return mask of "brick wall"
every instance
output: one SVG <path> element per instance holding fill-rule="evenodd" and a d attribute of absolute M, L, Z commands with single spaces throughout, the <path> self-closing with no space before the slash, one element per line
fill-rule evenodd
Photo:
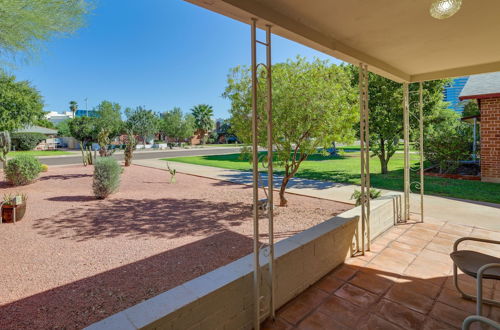
<path fill-rule="evenodd" d="M 492 182 L 496 182 L 500 183 L 500 97 L 495 98 L 481 99 L 480 101 L 481 117 L 481 171 L 482 181 Z"/>

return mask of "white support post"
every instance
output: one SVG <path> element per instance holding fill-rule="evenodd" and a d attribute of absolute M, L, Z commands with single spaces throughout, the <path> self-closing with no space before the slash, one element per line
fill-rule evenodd
<path fill-rule="evenodd" d="M 368 74 L 367 65 L 360 63 L 359 68 L 359 82 L 358 80 L 359 92 L 360 120 L 360 139 L 361 173 L 361 239 L 361 251 L 363 255 L 365 253 L 365 249 L 369 251 L 371 246 L 370 237 L 370 169 L 369 162 L 370 158 L 369 137 L 369 120 L 368 97 Z"/>
<path fill-rule="evenodd" d="M 267 76 L 267 100 L 266 104 L 267 116 L 267 141 L 268 163 L 268 207 L 267 211 L 268 217 L 269 239 L 269 253 L 268 257 L 270 284 L 270 315 L 273 320 L 275 319 L 275 298 L 274 249 L 274 201 L 273 195 L 274 191 L 273 164 L 273 126 L 272 103 L 272 69 L 271 36 L 271 25 L 266 25 L 266 60 Z"/>
<path fill-rule="evenodd" d="M 424 125 L 423 102 L 423 84 L 424 83 L 420 82 L 419 87 L 419 126 L 420 134 L 419 138 L 420 150 L 419 149 L 420 155 L 420 200 L 421 218 L 421 222 L 424 223 L 424 159 L 423 161 L 424 153 Z"/>
<path fill-rule="evenodd" d="M 404 222 L 408 221 L 410 216 L 410 174 L 409 133 L 409 87 L 406 81 L 403 85 L 403 122 L 404 144 L 404 197 L 403 220 Z"/>
<path fill-rule="evenodd" d="M 258 164 L 258 136 L 257 91 L 257 75 L 256 30 L 256 19 L 252 19 L 251 32 L 251 64 L 252 96 L 252 158 L 253 180 L 253 230 L 254 240 L 253 244 L 254 256 L 254 271 L 253 278 L 254 300 L 254 330 L 260 330 L 260 264 L 259 255 L 260 251 L 259 230 L 259 214 L 258 203 L 259 195 L 258 183 L 259 179 Z"/>
<path fill-rule="evenodd" d="M 267 251 L 269 275 L 266 279 L 265 283 L 269 285 L 269 315 L 274 321 L 275 315 L 275 285 L 274 242 L 274 207 L 273 196 L 274 192 L 273 175 L 273 127 L 272 104 L 272 71 L 271 26 L 266 24 L 266 42 L 258 41 L 256 36 L 257 24 L 257 19 L 252 19 L 252 30 L 251 34 L 252 44 L 251 50 L 252 54 L 252 142 L 253 198 L 254 244 L 254 302 L 255 314 L 254 329 L 259 329 L 260 325 L 262 309 L 262 301 L 265 298 L 260 291 L 261 279 L 262 275 L 259 257 L 261 249 L 266 248 L 264 255 Z M 267 185 L 268 194 L 267 195 L 267 211 L 269 234 L 269 238 L 267 246 L 261 243 L 259 239 L 260 235 L 259 226 L 259 182 L 258 127 L 258 72 L 257 72 L 259 65 L 266 69 L 266 106 L 265 108 L 267 116 L 267 168 L 268 172 Z M 257 64 L 257 43 L 266 46 L 266 63 Z"/>

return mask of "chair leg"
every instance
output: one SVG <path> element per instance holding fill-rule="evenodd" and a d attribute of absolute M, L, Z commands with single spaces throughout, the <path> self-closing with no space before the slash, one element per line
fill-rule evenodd
<path fill-rule="evenodd" d="M 462 296 L 465 299 L 478 302 L 477 301 L 477 297 L 473 295 L 470 295 L 466 293 L 459 287 L 458 280 L 458 270 L 456 265 L 454 263 L 453 270 L 453 276 L 454 284 L 457 290 Z M 479 296 L 482 301 L 482 303 L 495 306 L 500 307 L 500 301 L 482 298 L 482 284 L 481 287 L 481 292 L 480 296 Z M 479 285 L 477 285 L 477 289 L 479 292 Z"/>

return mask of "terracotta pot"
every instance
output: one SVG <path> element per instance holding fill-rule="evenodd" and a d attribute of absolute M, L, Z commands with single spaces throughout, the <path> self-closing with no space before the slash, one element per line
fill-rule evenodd
<path fill-rule="evenodd" d="M 1 210 L 2 214 L 2 221 L 5 222 L 13 222 L 13 211 L 15 207 L 16 209 L 16 221 L 20 221 L 24 216 L 26 211 L 26 207 L 27 207 L 26 203 L 24 203 L 16 206 L 8 205 L 3 205 Z"/>

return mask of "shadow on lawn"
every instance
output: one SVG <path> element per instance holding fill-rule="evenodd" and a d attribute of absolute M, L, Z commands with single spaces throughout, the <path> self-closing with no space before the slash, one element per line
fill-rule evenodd
<path fill-rule="evenodd" d="M 52 237 L 82 241 L 90 239 L 108 238 L 122 235 L 131 238 L 145 238 L 158 237 L 176 238 L 186 236 L 204 236 L 219 233 L 226 230 L 227 226 L 239 226 L 246 218 L 251 219 L 251 206 L 242 203 L 220 202 L 213 202 L 197 199 L 181 199 L 164 198 L 160 199 L 114 199 L 104 200 L 92 205 L 84 205 L 66 210 L 49 218 L 35 219 L 33 226 L 40 234 Z M 75 197 L 69 196 L 67 197 L 57 197 L 57 201 L 74 201 Z M 75 196 L 79 199 L 87 196 Z"/>
<path fill-rule="evenodd" d="M 316 175 L 310 175 L 310 178 L 306 178 L 307 174 L 304 176 L 296 176 L 291 179 L 286 188 L 294 188 L 311 189 L 320 190 L 342 186 L 346 184 L 344 183 L 318 179 Z M 221 175 L 222 179 L 235 183 L 249 185 L 253 183 L 253 176 L 252 172 L 239 172 L 237 173 L 226 173 Z M 279 189 L 283 178 L 283 172 L 277 171 L 274 176 L 275 177 L 274 184 L 275 189 Z M 259 186 L 263 185 L 267 187 L 267 173 L 261 172 Z M 217 182 L 213 185 L 222 185 L 222 181 Z M 310 172 L 314 174 L 318 172 Z M 249 188 L 247 185 L 245 188 Z"/>
<path fill-rule="evenodd" d="M 85 278 L 0 306 L 0 329 L 79 329 L 159 294 L 183 283 L 231 262 L 250 253 L 252 249 L 252 239 L 230 231 L 224 231 L 214 235 L 180 247 Z M 112 251 L 119 254 L 124 251 Z M 57 270 L 64 273 L 64 268 Z M 33 280 L 38 280 L 33 273 Z"/>

